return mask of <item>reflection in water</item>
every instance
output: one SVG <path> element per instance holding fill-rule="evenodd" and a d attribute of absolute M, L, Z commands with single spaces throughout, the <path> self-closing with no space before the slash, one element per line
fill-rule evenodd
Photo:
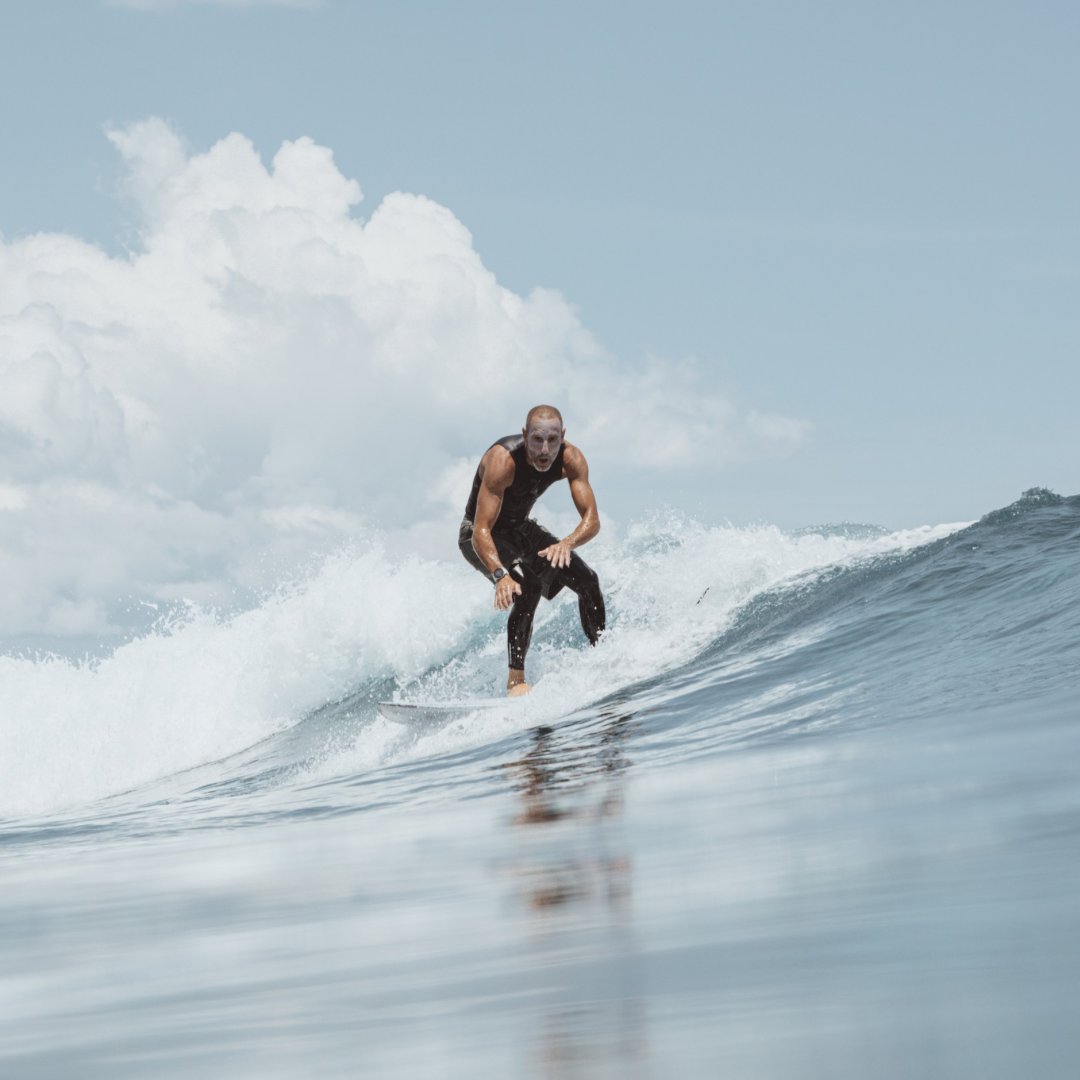
<path fill-rule="evenodd" d="M 539 1021 L 534 1059 L 542 1077 L 563 1079 L 599 1076 L 642 1077 L 648 1076 L 645 1012 L 639 991 L 631 905 L 632 866 L 621 831 L 624 774 L 630 763 L 623 749 L 637 727 L 631 715 L 608 714 L 587 726 L 542 727 L 533 732 L 533 747 L 519 760 L 502 766 L 513 771 L 521 798 L 520 810 L 514 817 L 516 858 L 511 870 L 520 884 L 519 898 L 531 915 L 530 923 L 536 966 L 556 967 L 556 985 Z"/>

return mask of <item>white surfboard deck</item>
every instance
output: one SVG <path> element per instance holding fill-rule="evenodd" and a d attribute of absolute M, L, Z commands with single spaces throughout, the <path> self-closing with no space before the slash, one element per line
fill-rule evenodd
<path fill-rule="evenodd" d="M 423 724 L 446 722 L 502 706 L 518 702 L 522 698 L 500 698 L 453 702 L 378 702 L 377 707 L 378 713 L 382 718 L 400 723 Z"/>

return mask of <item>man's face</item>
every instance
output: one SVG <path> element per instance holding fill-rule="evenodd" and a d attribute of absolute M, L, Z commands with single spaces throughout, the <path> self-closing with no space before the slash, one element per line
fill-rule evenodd
<path fill-rule="evenodd" d="M 563 442 L 564 430 L 557 419 L 538 419 L 523 430 L 525 436 L 527 458 L 530 464 L 539 471 L 546 472 L 551 466 Z"/>

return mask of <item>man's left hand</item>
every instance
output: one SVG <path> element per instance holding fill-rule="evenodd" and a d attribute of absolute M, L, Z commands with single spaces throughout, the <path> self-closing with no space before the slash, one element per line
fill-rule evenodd
<path fill-rule="evenodd" d="M 566 540 L 562 540 L 557 543 L 539 551 L 538 555 L 548 559 L 552 565 L 557 568 L 564 568 L 569 566 L 571 555 L 571 548 Z"/>

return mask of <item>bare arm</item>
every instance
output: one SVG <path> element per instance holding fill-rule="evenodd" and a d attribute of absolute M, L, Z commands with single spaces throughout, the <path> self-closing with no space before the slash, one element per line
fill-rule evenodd
<path fill-rule="evenodd" d="M 542 550 L 538 554 L 548 559 L 556 567 L 564 567 L 569 565 L 572 550 L 583 545 L 595 537 L 601 528 L 595 496 L 590 484 L 587 461 L 581 451 L 566 443 L 564 454 L 564 476 L 569 480 L 571 493 L 575 507 L 581 516 L 581 521 L 571 534 L 556 544 Z"/>
<path fill-rule="evenodd" d="M 505 491 L 513 481 L 516 469 L 511 455 L 504 447 L 496 445 L 487 452 L 481 462 L 482 472 L 481 486 L 478 492 L 472 539 L 473 550 L 491 574 L 502 565 L 491 531 L 499 515 Z M 496 584 L 495 607 L 504 611 L 512 605 L 514 596 L 521 593 L 521 585 L 508 573 Z"/>

